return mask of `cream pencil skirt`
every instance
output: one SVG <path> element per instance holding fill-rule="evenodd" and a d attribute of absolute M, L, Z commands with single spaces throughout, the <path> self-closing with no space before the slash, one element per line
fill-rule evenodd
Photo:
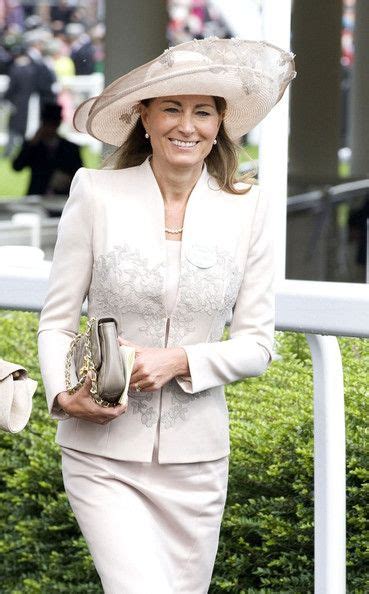
<path fill-rule="evenodd" d="M 62 447 L 62 467 L 64 484 L 69 501 L 88 546 L 106 594 L 207 594 L 217 551 L 220 526 L 226 497 L 228 474 L 228 456 L 213 461 L 193 463 L 157 464 L 157 437 L 152 462 L 148 463 L 121 461 L 85 453 Z"/>

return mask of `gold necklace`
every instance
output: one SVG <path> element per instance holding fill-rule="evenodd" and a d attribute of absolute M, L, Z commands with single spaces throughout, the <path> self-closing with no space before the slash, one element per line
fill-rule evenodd
<path fill-rule="evenodd" d="M 178 234 L 182 232 L 184 227 L 180 228 L 172 229 L 165 227 L 165 232 L 172 234 Z"/>

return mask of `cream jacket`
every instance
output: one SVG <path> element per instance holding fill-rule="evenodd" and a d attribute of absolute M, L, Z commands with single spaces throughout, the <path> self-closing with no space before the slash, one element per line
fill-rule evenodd
<path fill-rule="evenodd" d="M 263 373 L 272 355 L 274 325 L 273 262 L 267 203 L 256 185 L 245 195 L 232 195 L 219 190 L 205 167 L 188 200 L 182 237 L 180 281 L 176 305 L 169 319 L 165 306 L 166 258 L 164 203 L 148 159 L 141 166 L 120 170 L 79 170 L 73 180 L 70 195 L 61 217 L 47 295 L 40 319 L 38 338 L 40 365 L 50 413 L 59 420 L 56 441 L 63 446 L 120 460 L 151 462 L 156 429 L 159 422 L 159 463 L 207 461 L 217 459 L 229 453 L 228 411 L 224 395 L 224 384 Z M 163 347 L 183 346 L 188 356 L 190 378 L 174 378 L 160 390 L 149 393 L 129 392 L 129 406 L 126 413 L 105 426 L 65 416 L 54 404 L 57 393 L 66 390 L 64 375 L 65 354 L 79 326 L 81 307 L 87 295 L 89 316 L 113 315 L 118 320 L 118 331 L 125 338 L 143 346 Z M 230 324 L 228 340 L 221 340 L 226 321 Z"/>

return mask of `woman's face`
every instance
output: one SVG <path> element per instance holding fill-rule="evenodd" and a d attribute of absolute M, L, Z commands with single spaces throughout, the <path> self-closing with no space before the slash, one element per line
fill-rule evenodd
<path fill-rule="evenodd" d="M 202 163 L 211 150 L 222 120 L 223 114 L 218 114 L 214 98 L 206 95 L 176 95 L 151 99 L 148 106 L 142 106 L 141 116 L 143 124 L 150 137 L 154 158 L 159 159 L 168 165 L 175 166 L 191 167 Z"/>

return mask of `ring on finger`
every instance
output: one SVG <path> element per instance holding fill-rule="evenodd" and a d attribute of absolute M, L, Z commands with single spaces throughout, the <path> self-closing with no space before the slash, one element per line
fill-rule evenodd
<path fill-rule="evenodd" d="M 135 386 L 136 393 L 137 392 L 141 392 L 141 388 L 138 381 L 137 383 L 136 381 Z"/>

